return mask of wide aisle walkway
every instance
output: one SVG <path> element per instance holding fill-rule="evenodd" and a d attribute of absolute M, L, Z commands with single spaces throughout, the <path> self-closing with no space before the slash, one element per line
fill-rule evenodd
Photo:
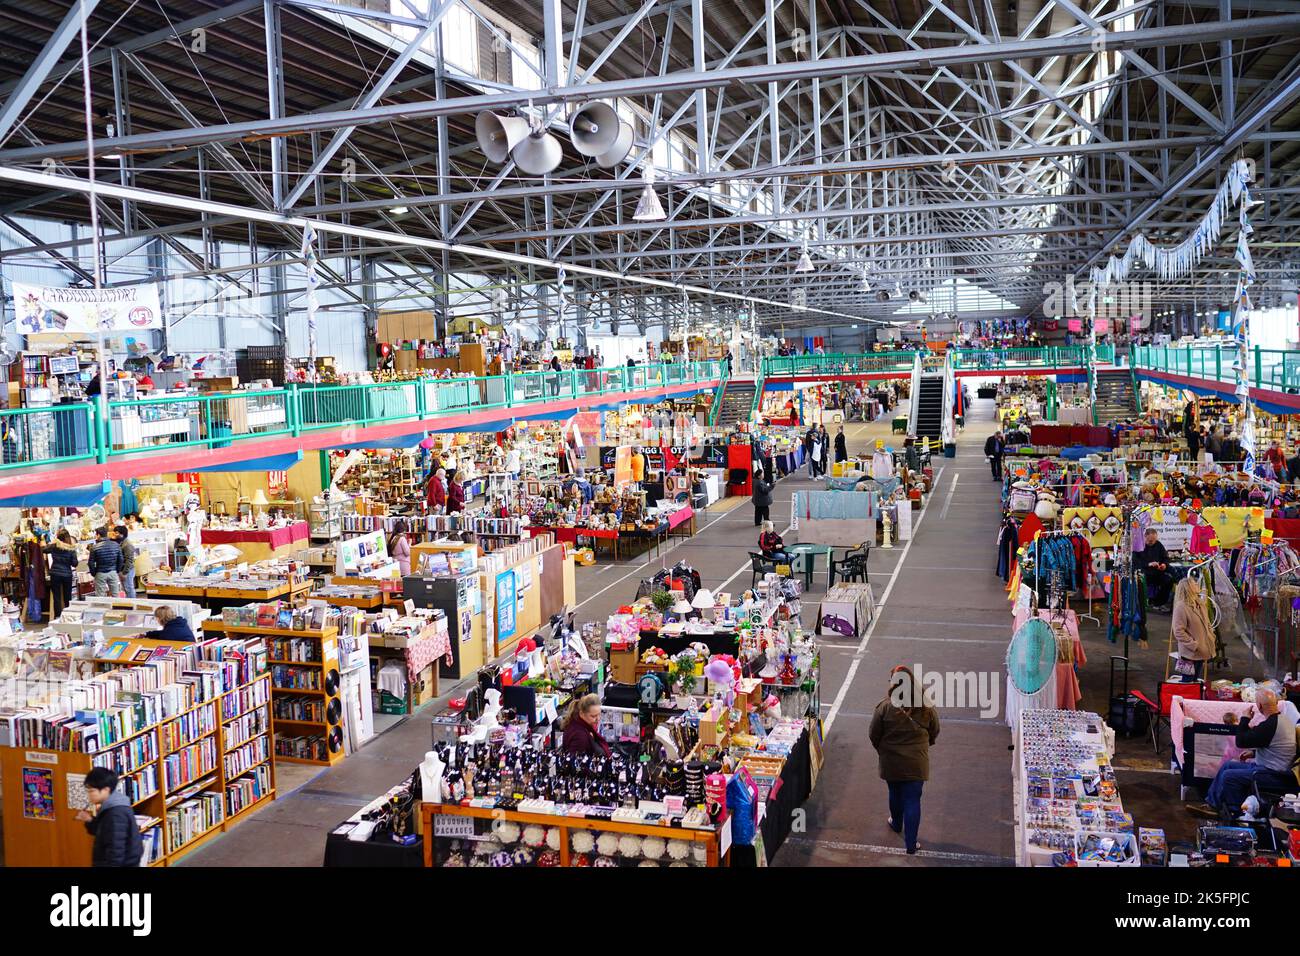
<path fill-rule="evenodd" d="M 774 861 L 779 866 L 876 865 L 1011 865 L 1013 861 L 1010 733 L 1002 721 L 1004 659 L 1011 622 L 1005 592 L 992 567 L 999 498 L 981 447 L 992 427 L 994 403 L 987 400 L 974 403 L 954 459 L 934 458 L 936 483 L 912 541 L 892 551 L 873 551 L 870 571 L 879 611 L 876 622 L 859 642 L 823 640 L 823 701 L 828 730 L 825 765 L 812 799 L 806 804 L 806 833 L 793 833 Z M 867 733 L 872 709 L 886 694 L 890 669 L 899 663 L 927 671 L 974 672 L 977 686 L 991 688 L 998 705 L 997 716 L 982 717 L 976 699 L 968 707 L 940 709 L 941 733 L 931 753 L 931 778 L 924 790 L 919 854 L 907 858 L 900 838 L 887 828 L 887 795 Z"/>

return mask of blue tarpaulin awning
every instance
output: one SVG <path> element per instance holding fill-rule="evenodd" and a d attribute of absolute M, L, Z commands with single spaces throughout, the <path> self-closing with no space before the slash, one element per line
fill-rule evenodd
<path fill-rule="evenodd" d="M 232 472 L 254 472 L 287 471 L 302 460 L 304 454 L 300 451 L 278 455 L 253 458 L 217 465 L 199 467 L 185 470 L 199 472 L 225 473 Z"/>
<path fill-rule="evenodd" d="M 111 482 L 106 480 L 97 485 L 54 490 L 0 499 L 0 507 L 11 508 L 63 507 L 88 508 L 103 501 L 111 489 Z"/>
<path fill-rule="evenodd" d="M 330 450 L 341 451 L 376 449 L 395 449 L 412 448 L 417 446 L 426 438 L 424 430 L 416 433 L 383 439 L 373 439 L 366 441 L 331 446 Z"/>

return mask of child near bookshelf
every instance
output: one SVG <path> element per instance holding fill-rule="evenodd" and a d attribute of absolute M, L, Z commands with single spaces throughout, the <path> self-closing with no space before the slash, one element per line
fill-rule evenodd
<path fill-rule="evenodd" d="M 84 777 L 84 784 L 89 802 L 98 809 L 93 815 L 87 810 L 79 810 L 75 818 L 84 822 L 87 830 L 94 837 L 92 867 L 139 867 L 143 849 L 143 843 L 133 808 L 128 798 L 117 789 L 119 777 L 115 771 L 104 767 L 95 767 Z"/>

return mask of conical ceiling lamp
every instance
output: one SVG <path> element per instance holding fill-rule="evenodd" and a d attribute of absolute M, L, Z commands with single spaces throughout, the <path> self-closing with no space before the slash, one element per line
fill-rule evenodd
<path fill-rule="evenodd" d="M 661 221 L 667 218 L 663 208 L 653 188 L 655 171 L 653 166 L 647 166 L 644 172 L 644 178 L 645 184 L 634 213 L 632 217 L 634 221 Z"/>
<path fill-rule="evenodd" d="M 802 250 L 794 270 L 797 273 L 813 273 L 815 269 L 805 245 Z"/>

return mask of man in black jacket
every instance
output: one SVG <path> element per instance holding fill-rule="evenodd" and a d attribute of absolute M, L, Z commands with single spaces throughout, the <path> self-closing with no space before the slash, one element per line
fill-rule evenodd
<path fill-rule="evenodd" d="M 754 522 L 756 527 L 769 519 L 769 513 L 773 498 L 772 493 L 773 485 L 766 481 L 762 474 L 754 474 L 752 488 L 752 501 L 755 513 Z"/>
<path fill-rule="evenodd" d="M 84 822 L 87 830 L 94 837 L 92 867 L 138 867 L 143 853 L 143 842 L 130 800 L 117 789 L 119 778 L 117 773 L 109 768 L 95 767 L 85 777 L 84 784 L 89 801 L 98 808 L 94 815 L 85 810 L 78 811 L 75 818 Z"/>
<path fill-rule="evenodd" d="M 984 451 L 990 462 L 993 480 L 1000 481 L 1002 477 L 1002 462 L 1005 446 L 1002 431 L 997 431 L 986 440 Z"/>
<path fill-rule="evenodd" d="M 1154 608 L 1162 609 L 1169 603 L 1172 583 L 1168 568 L 1169 558 L 1166 548 L 1158 539 L 1158 531 L 1154 528 L 1147 528 L 1145 532 L 1144 550 L 1134 554 L 1134 566 L 1145 574 L 1151 605 Z"/>

